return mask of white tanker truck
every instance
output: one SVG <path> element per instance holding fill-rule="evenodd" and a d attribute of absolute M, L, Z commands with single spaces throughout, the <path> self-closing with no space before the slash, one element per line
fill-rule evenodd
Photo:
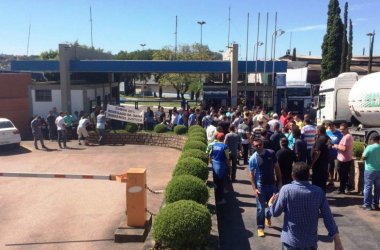
<path fill-rule="evenodd" d="M 315 101 L 315 107 L 317 107 L 317 124 L 321 124 L 325 121 L 331 121 L 335 123 L 339 123 L 346 122 L 354 126 L 359 125 L 358 127 L 354 127 L 350 130 L 356 139 L 369 143 L 373 136 L 380 134 L 380 72 L 366 75 L 359 79 L 356 73 L 351 72 L 340 74 L 338 77 L 327 80 L 321 83 L 318 96 Z"/>

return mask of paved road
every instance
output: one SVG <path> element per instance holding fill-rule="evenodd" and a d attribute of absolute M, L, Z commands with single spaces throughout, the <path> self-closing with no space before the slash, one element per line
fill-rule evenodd
<path fill-rule="evenodd" d="M 0 249 L 142 249 L 143 243 L 135 243 L 119 244 L 113 242 L 114 232 L 123 217 L 125 209 L 125 183 L 97 180 L 49 179 L 0 177 Z M 46 142 L 50 151 L 35 150 L 30 141 L 22 142 L 22 148 L 15 152 L 0 152 L 0 172 L 20 172 L 74 174 L 89 174 L 104 175 L 124 173 L 129 167 L 147 167 L 147 184 L 154 190 L 164 189 L 171 177 L 171 173 L 181 152 L 177 150 L 167 148 L 130 145 L 120 146 L 78 146 L 76 142 L 68 142 L 70 149 L 58 150 L 57 142 Z M 164 196 L 148 194 L 148 209 L 157 212 Z"/>
<path fill-rule="evenodd" d="M 237 182 L 233 184 L 227 196 L 228 204 L 217 207 L 218 222 L 220 242 L 220 248 L 225 250 L 234 249 L 244 250 L 247 249 L 263 250 L 276 249 L 281 249 L 280 235 L 283 221 L 282 216 L 277 218 L 272 218 L 272 228 L 266 229 L 266 236 L 262 238 L 257 237 L 256 218 L 256 202 L 249 179 L 249 172 L 245 165 L 239 169 L 237 175 Z M 380 211 L 364 211 L 359 208 L 363 200 L 362 196 L 352 195 L 342 195 L 328 194 L 328 199 L 334 216 L 340 231 L 342 241 L 346 250 L 375 250 L 380 249 Z M 333 249 L 333 244 L 328 242 L 327 231 L 324 226 L 322 218 L 319 222 L 319 238 L 318 249 Z"/>

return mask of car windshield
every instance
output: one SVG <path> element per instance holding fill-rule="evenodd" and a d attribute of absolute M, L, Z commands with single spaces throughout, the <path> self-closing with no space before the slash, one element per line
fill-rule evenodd
<path fill-rule="evenodd" d="M 0 124 L 0 129 L 9 128 L 14 128 L 14 125 L 9 121 L 1 121 Z"/>

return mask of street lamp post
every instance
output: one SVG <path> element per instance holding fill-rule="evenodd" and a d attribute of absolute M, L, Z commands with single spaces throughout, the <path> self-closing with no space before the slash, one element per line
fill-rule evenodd
<path fill-rule="evenodd" d="M 144 50 L 144 46 L 145 48 L 146 44 L 142 43 L 139 45 L 143 48 L 141 49 Z"/>
<path fill-rule="evenodd" d="M 254 98 L 253 102 L 254 104 L 254 108 L 256 105 L 256 98 L 257 88 L 256 90 L 257 86 L 257 79 L 258 63 L 257 64 L 258 57 L 258 53 L 259 47 L 263 45 L 264 43 L 260 41 L 259 41 L 255 43 L 254 49 L 255 65 L 255 76 L 254 81 L 255 79 L 254 86 L 255 84 Z"/>
<path fill-rule="evenodd" d="M 272 35 L 273 47 L 272 70 L 272 101 L 273 107 L 275 102 L 274 101 L 275 81 L 274 72 L 275 74 L 275 61 L 276 55 L 275 57 L 276 49 L 276 42 L 277 38 L 285 33 L 286 32 L 281 29 L 278 29 L 274 31 Z"/>
<path fill-rule="evenodd" d="M 203 59 L 202 53 L 203 51 L 203 40 L 202 42 L 203 36 L 203 25 L 207 23 L 204 21 L 198 21 L 197 23 L 199 24 L 201 28 L 200 43 L 201 46 L 200 51 L 201 55 L 201 59 Z"/>
<path fill-rule="evenodd" d="M 368 73 L 371 73 L 372 71 L 372 63 L 373 51 L 374 39 L 375 35 L 375 31 L 371 32 L 373 33 L 368 33 L 365 35 L 369 36 L 369 51 L 368 68 Z"/>

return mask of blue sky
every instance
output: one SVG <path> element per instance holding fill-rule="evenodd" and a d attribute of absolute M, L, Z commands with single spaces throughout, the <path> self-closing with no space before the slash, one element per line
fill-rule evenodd
<path fill-rule="evenodd" d="M 140 43 L 146 44 L 145 49 L 160 49 L 166 46 L 174 46 L 175 19 L 178 15 L 178 45 L 200 42 L 200 25 L 196 22 L 203 20 L 207 23 L 203 27 L 203 44 L 207 44 L 212 51 L 226 50 L 228 34 L 228 9 L 231 8 L 230 42 L 234 41 L 240 45 L 240 58 L 245 59 L 246 49 L 247 19 L 247 13 L 250 12 L 248 58 L 252 60 L 254 43 L 256 44 L 258 12 L 261 13 L 259 40 L 265 42 L 265 35 L 266 13 L 269 12 L 269 21 L 267 49 L 267 58 L 271 53 L 271 37 L 274 30 L 274 18 L 276 10 L 278 14 L 278 27 L 286 32 L 277 40 L 276 51 L 276 56 L 282 55 L 291 47 L 296 47 L 298 55 L 305 55 L 320 56 L 322 52 L 320 48 L 326 28 L 328 0 L 143 0 L 0 0 L 0 7 L 1 11 L 0 20 L 2 27 L 0 31 L 0 53 L 22 55 L 26 54 L 29 24 L 31 28 L 29 48 L 29 54 L 36 54 L 51 49 L 57 49 L 59 43 L 77 41 L 82 44 L 91 45 L 89 8 L 92 7 L 93 29 L 93 42 L 95 47 L 116 53 L 121 50 L 132 51 L 141 49 Z M 366 34 L 375 30 L 380 33 L 379 0 L 349 0 L 349 18 L 353 20 L 354 32 L 354 55 L 361 55 L 364 47 L 368 55 L 369 38 Z M 376 35 L 374 54 L 380 55 L 380 36 Z M 265 44 L 259 48 L 259 58 L 264 58 Z M 345 1 L 340 1 L 342 16 Z"/>

